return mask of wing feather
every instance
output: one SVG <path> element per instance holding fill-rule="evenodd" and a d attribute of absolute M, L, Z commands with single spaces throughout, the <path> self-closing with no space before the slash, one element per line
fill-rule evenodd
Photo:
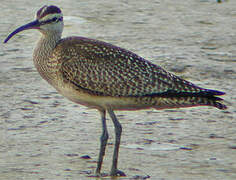
<path fill-rule="evenodd" d="M 205 89 L 195 86 L 195 85 L 176 76 L 166 71 L 160 67 L 147 61 L 134 53 L 104 42 L 81 37 L 70 37 L 60 41 L 54 50 L 54 57 L 58 57 L 61 64 L 60 69 L 61 75 L 71 83 L 82 89 L 89 91 L 89 92 L 106 96 L 120 96 L 124 97 L 129 96 L 143 96 L 159 94 L 170 92 L 181 93 L 181 92 L 190 93 L 198 93 Z"/>

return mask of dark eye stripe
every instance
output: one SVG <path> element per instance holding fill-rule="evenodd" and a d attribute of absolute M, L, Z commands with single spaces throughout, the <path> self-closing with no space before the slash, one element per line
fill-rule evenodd
<path fill-rule="evenodd" d="M 47 24 L 53 22 L 63 21 L 63 17 L 58 18 L 56 17 L 53 18 L 45 21 L 43 21 L 39 24 L 42 25 Z"/>
<path fill-rule="evenodd" d="M 52 21 L 56 22 L 58 18 L 54 17 L 51 21 Z"/>

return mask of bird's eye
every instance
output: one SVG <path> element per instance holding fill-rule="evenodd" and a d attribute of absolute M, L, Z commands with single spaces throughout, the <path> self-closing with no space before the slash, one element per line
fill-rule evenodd
<path fill-rule="evenodd" d="M 57 20 L 57 18 L 55 17 L 51 20 L 54 22 L 58 21 Z"/>

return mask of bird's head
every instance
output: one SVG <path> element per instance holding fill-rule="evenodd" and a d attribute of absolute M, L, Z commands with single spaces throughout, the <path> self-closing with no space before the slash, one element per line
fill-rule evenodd
<path fill-rule="evenodd" d="M 36 20 L 33 21 L 18 28 L 10 34 L 9 35 L 5 40 L 4 43 L 7 43 L 8 40 L 16 34 L 22 31 L 30 29 L 37 29 L 42 33 L 46 35 L 47 34 L 52 34 L 50 33 L 57 34 L 61 34 L 63 30 L 64 25 L 63 20 L 63 15 L 61 11 L 58 7 L 52 5 L 50 6 L 44 6 L 38 10 L 37 14 L 36 15 Z"/>

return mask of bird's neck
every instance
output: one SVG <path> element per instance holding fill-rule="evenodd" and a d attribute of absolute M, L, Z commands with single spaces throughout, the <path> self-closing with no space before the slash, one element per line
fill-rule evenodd
<path fill-rule="evenodd" d="M 56 63 L 57 62 L 53 62 L 51 57 L 52 57 L 53 50 L 56 46 L 58 42 L 59 42 L 61 38 L 61 34 L 57 33 L 49 33 L 45 34 L 45 32 L 41 37 L 36 46 L 34 50 L 33 56 L 33 60 L 36 68 L 42 77 L 50 83 L 53 78 L 56 72 L 55 73 L 56 70 L 54 66 Z"/>
<path fill-rule="evenodd" d="M 54 48 L 55 48 L 57 43 L 58 43 L 61 38 L 61 34 L 57 33 L 50 32 L 52 33 L 43 33 L 39 41 L 38 42 L 34 51 L 34 56 L 35 56 L 38 58 L 37 56 L 39 55 L 44 58 L 48 57 L 52 52 Z"/>

